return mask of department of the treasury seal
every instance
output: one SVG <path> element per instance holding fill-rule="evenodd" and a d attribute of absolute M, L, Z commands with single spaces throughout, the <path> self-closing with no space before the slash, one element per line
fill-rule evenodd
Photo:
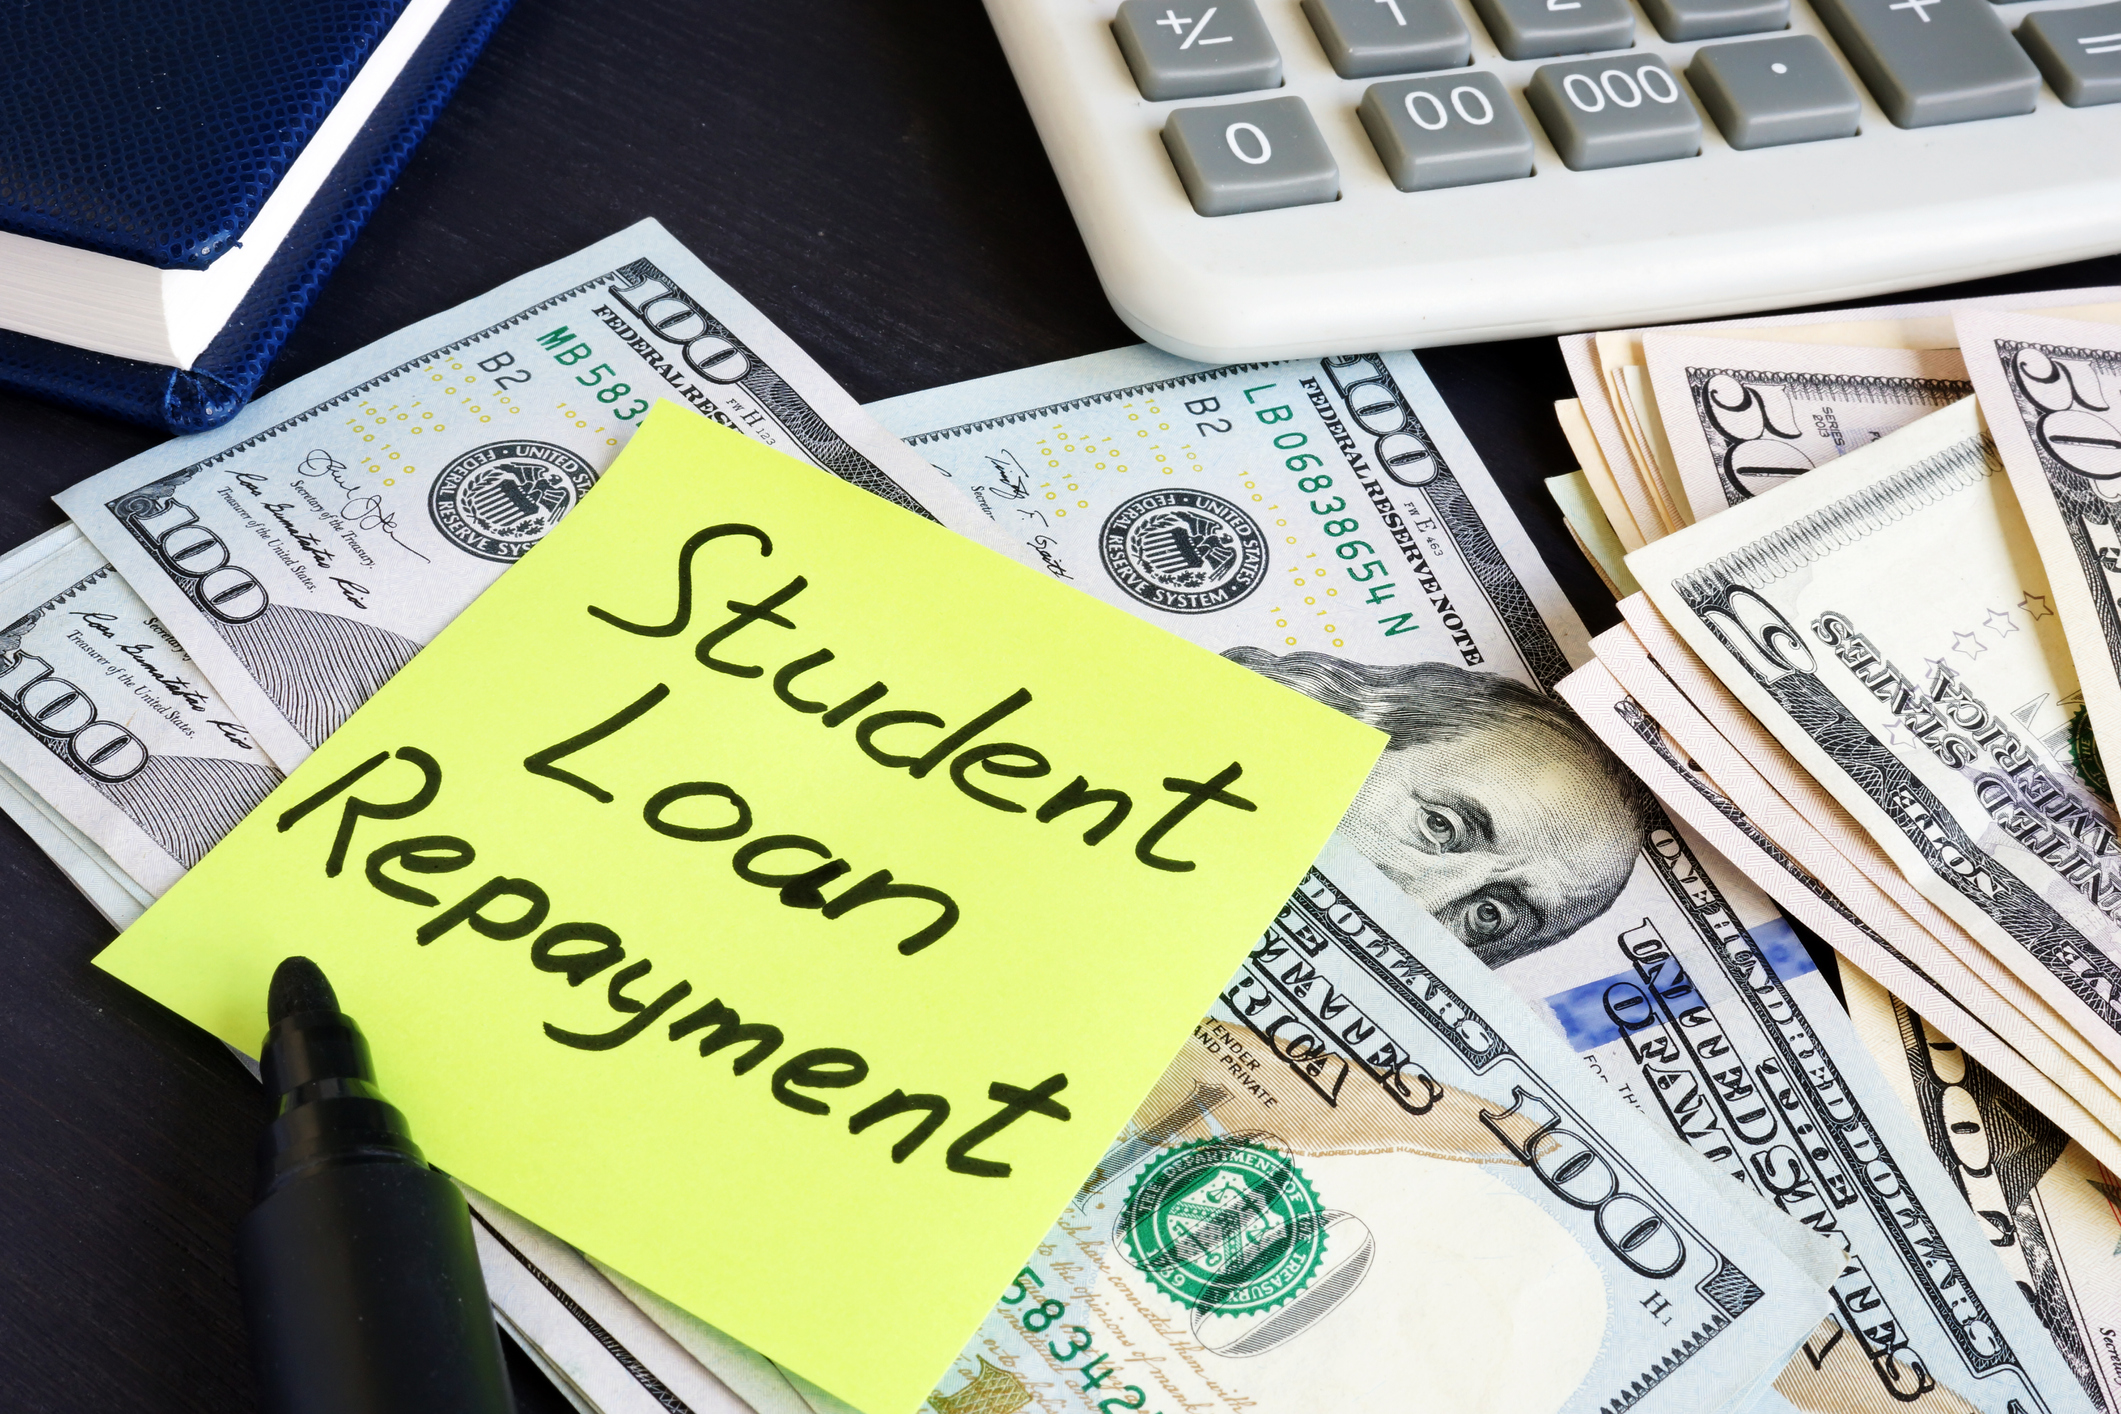
<path fill-rule="evenodd" d="M 582 458 L 562 447 L 539 441 L 510 441 L 486 445 L 459 456 L 442 470 L 429 489 L 430 518 L 443 535 L 470 553 L 489 560 L 513 563 L 535 544 L 579 501 L 596 479 L 596 473 Z"/>
<path fill-rule="evenodd" d="M 1100 530 L 1099 547 L 1106 571 L 1126 593 L 1147 605 L 1177 613 L 1206 613 L 1241 601 L 1264 581 L 1268 563 L 1265 538 L 1256 522 L 1237 504 L 1208 492 L 1175 488 L 1136 495 L 1114 509 Z"/>
<path fill-rule="evenodd" d="M 1156 1287 L 1188 1309 L 1208 1315 L 1232 1316 L 1273 1309 L 1303 1289 L 1322 1264 L 1329 1220 L 1308 1180 L 1287 1157 L 1260 1144 L 1220 1138 L 1183 1143 L 1156 1159 L 1132 1185 L 1116 1229 L 1125 1255 Z"/>

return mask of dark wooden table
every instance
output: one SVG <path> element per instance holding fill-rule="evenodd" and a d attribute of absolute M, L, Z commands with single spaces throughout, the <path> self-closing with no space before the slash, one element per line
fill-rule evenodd
<path fill-rule="evenodd" d="M 982 10 L 974 0 L 607 0 L 593 5 L 521 0 L 281 356 L 273 380 L 284 381 L 652 214 L 817 357 L 858 399 L 867 400 L 1135 342 L 1107 306 Z M 0 1409 L 238 1414 L 256 1406 L 231 1266 L 233 1231 L 248 1205 L 249 1154 L 266 1114 L 259 1089 L 215 1041 L 90 966 L 111 931 L 12 823 L 0 827 Z M 1601 628 L 1616 618 L 1538 481 L 1574 466 L 1549 409 L 1570 388 L 1551 340 L 1437 350 L 1424 361 L 1586 619 Z M 0 394 L 0 549 L 58 523 L 50 495 L 158 440 L 135 428 Z M 2121 282 L 2121 258 L 1986 282 L 1996 290 Z M 566 1402 L 510 1347 L 521 1408 L 558 1413 Z"/>

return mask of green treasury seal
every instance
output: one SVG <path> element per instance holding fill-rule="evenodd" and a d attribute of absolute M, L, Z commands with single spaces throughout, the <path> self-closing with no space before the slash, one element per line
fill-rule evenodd
<path fill-rule="evenodd" d="M 1186 1307 L 1209 1315 L 1239 1315 L 1271 1309 L 1302 1290 L 1322 1264 L 1328 1222 L 1309 1180 L 1285 1156 L 1259 1144 L 1229 1139 L 1209 1139 L 1182 1144 L 1156 1159 L 1133 1184 L 1117 1226 L 1124 1254 L 1155 1286 Z"/>

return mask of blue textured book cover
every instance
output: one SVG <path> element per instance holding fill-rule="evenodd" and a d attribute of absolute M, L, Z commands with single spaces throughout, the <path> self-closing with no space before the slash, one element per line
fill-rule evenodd
<path fill-rule="evenodd" d="M 0 7 L 0 229 L 166 268 L 204 269 L 241 235 L 397 17 L 407 0 L 47 0 Z"/>
<path fill-rule="evenodd" d="M 168 269 L 204 269 L 240 237 L 408 2 L 402 0 L 17 0 L 0 4 L 0 230 Z M 455 0 L 427 35 L 221 333 L 188 369 L 162 367 L 0 329 L 0 385 L 180 433 L 216 426 L 240 410 L 291 329 L 509 6 L 510 0 Z"/>

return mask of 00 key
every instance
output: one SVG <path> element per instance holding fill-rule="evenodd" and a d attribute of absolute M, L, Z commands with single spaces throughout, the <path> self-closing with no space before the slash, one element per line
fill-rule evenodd
<path fill-rule="evenodd" d="M 1356 110 L 1388 173 L 1402 191 L 1419 191 L 1525 177 L 1533 173 L 1532 142 L 1528 128 L 1496 76 L 1486 72 L 1461 70 L 1451 74 L 1372 85 Z"/>

